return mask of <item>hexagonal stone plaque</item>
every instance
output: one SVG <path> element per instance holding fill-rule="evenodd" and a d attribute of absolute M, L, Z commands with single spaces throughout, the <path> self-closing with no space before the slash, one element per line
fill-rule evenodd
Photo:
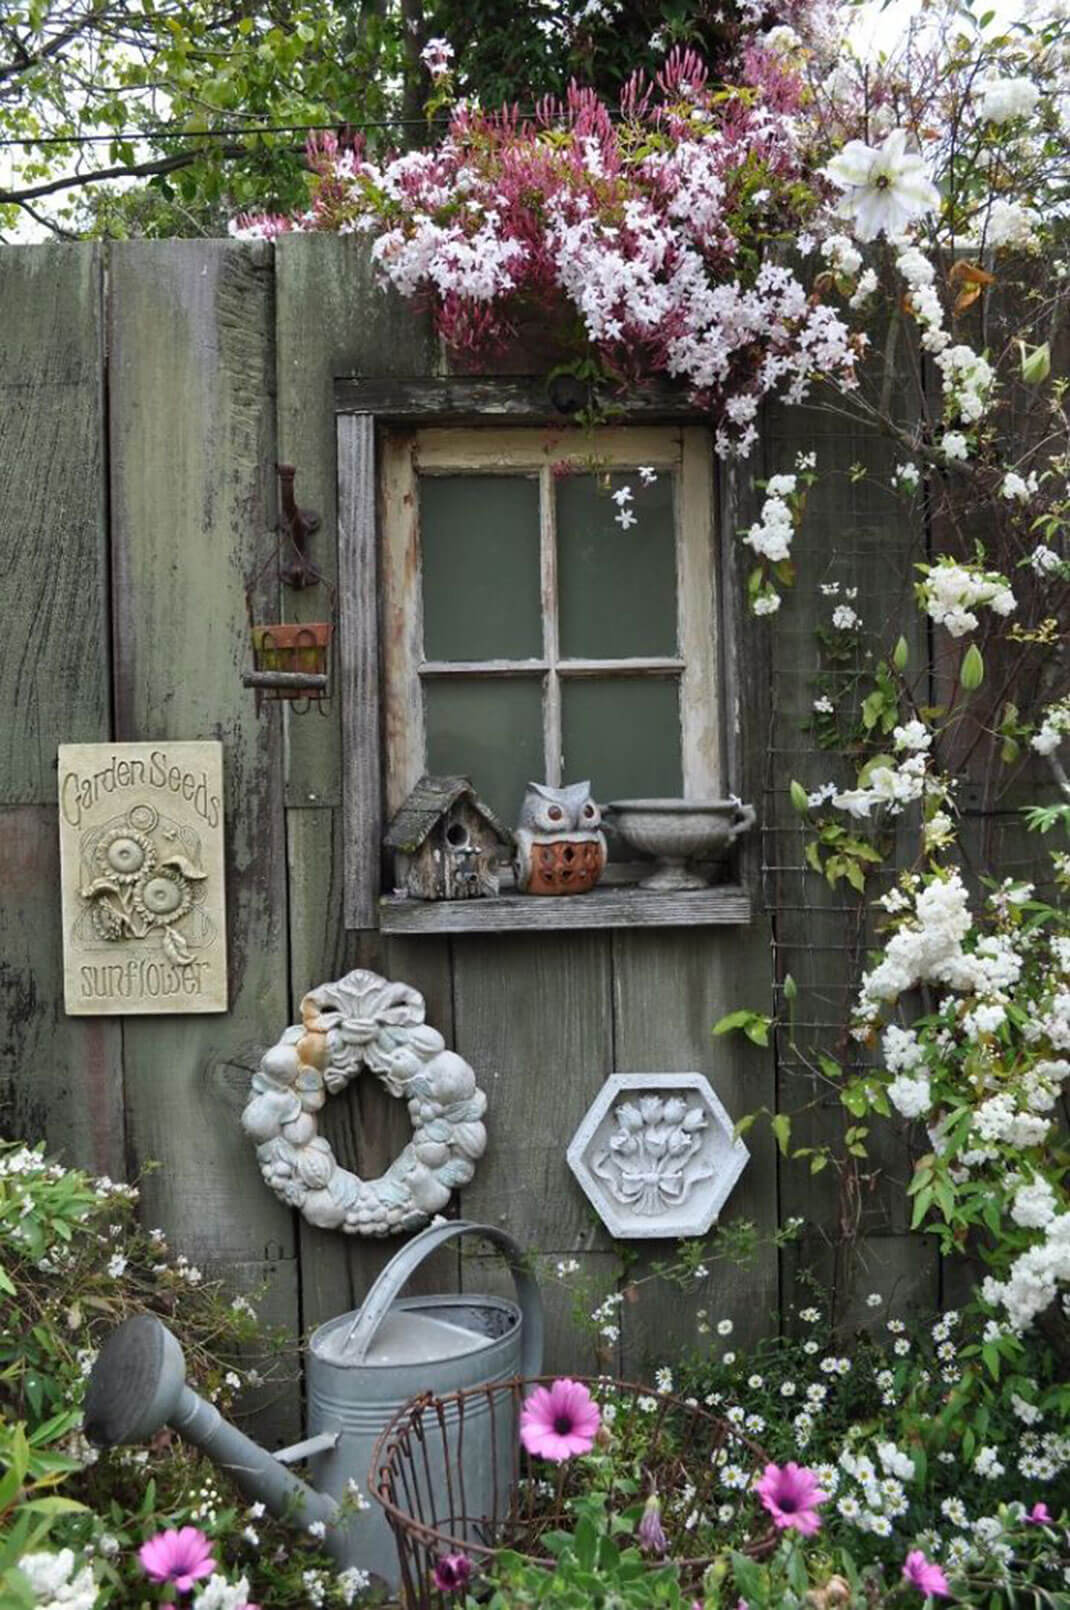
<path fill-rule="evenodd" d="M 750 1158 L 746 1145 L 733 1135 L 733 1123 L 705 1077 L 698 1073 L 633 1073 L 610 1075 L 581 1122 L 566 1153 L 569 1165 L 608 1231 L 617 1239 L 690 1237 L 707 1233 Z"/>

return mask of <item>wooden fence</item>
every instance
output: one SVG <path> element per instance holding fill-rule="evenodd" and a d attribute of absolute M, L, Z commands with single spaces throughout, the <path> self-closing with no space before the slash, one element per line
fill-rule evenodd
<path fill-rule="evenodd" d="M 818 1094 L 791 1055 L 710 1037 L 715 1018 L 739 1005 L 767 1009 L 774 979 L 797 978 L 799 1032 L 827 1045 L 844 1008 L 843 932 L 850 904 L 803 879 L 801 833 L 784 795 L 791 774 L 813 783 L 828 772 L 807 731 L 820 596 L 810 585 L 787 604 L 774 632 L 732 608 L 728 650 L 736 667 L 731 776 L 762 807 L 763 834 L 747 865 L 757 914 L 748 928 L 420 939 L 345 932 L 342 907 L 341 746 L 338 717 L 259 715 L 240 678 L 247 662 L 245 588 L 272 540 L 275 461 L 297 465 L 299 500 L 324 515 L 315 555 L 331 565 L 335 533 L 333 376 L 423 376 L 442 371 L 428 325 L 373 287 L 365 253 L 354 239 L 287 237 L 273 247 L 216 241 L 7 248 L 0 255 L 0 1097 L 3 1133 L 48 1141 L 71 1161 L 123 1178 L 156 1161 L 143 1187 L 143 1214 L 197 1263 L 265 1296 L 261 1312 L 293 1336 L 359 1301 L 389 1249 L 312 1230 L 266 1191 L 238 1122 L 250 1072 L 310 986 L 365 964 L 424 991 L 429 1018 L 477 1069 L 491 1096 L 491 1148 L 461 1207 L 557 1257 L 576 1256 L 593 1291 L 614 1289 L 619 1260 L 570 1180 L 558 1184 L 565 1143 L 608 1070 L 692 1068 L 710 1073 L 732 1116 Z M 69 1018 L 63 1010 L 55 765 L 59 742 L 213 738 L 225 745 L 231 1009 L 224 1016 Z M 858 608 L 874 625 L 903 613 L 907 599 L 887 592 L 890 561 L 914 537 L 890 497 L 845 472 L 869 448 L 836 423 L 798 409 L 771 419 L 754 473 L 788 468 L 798 449 L 817 444 L 824 469 L 844 471 L 818 490 L 807 522 L 808 577 L 860 588 Z M 767 1235 L 793 1214 L 809 1221 L 802 1260 L 828 1275 L 837 1209 L 833 1180 L 781 1166 L 767 1131 L 754 1129 L 751 1163 L 730 1205 Z M 936 1303 L 941 1275 L 930 1246 L 906 1235 L 902 1151 L 887 1142 L 888 1181 L 860 1204 L 865 1289 L 897 1289 L 922 1306 Z M 378 1173 L 408 1135 L 406 1117 L 378 1091 L 358 1088 L 332 1106 L 328 1131 L 340 1159 L 358 1172 Z M 767 1243 L 749 1269 L 713 1265 L 701 1300 L 750 1335 L 768 1326 L 794 1265 Z M 633 1374 L 695 1338 L 693 1304 L 670 1299 L 654 1280 L 624 1310 L 616 1366 Z M 586 1364 L 570 1334 L 568 1293 L 550 1280 L 550 1365 Z M 263 1434 L 283 1438 L 297 1429 L 298 1395 L 289 1389 L 252 1403 Z M 560 1007 L 550 1015 L 502 1009 L 502 989 L 527 978 Z M 741 477 L 723 486 L 725 549 L 754 499 Z M 442 1258 L 437 1274 L 478 1286 L 501 1275 Z M 835 1106 L 815 1107 L 811 1135 L 829 1135 L 841 1122 Z M 649 1274 L 649 1251 L 628 1272 Z"/>

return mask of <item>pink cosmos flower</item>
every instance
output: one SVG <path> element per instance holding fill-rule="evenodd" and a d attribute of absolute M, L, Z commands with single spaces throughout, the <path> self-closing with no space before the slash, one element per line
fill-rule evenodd
<path fill-rule="evenodd" d="M 902 1576 L 909 1584 L 925 1595 L 943 1597 L 949 1596 L 950 1590 L 945 1574 L 939 1566 L 929 1561 L 921 1550 L 913 1550 L 908 1553 L 903 1567 Z"/>
<path fill-rule="evenodd" d="M 524 1405 L 521 1416 L 520 1436 L 524 1447 L 531 1454 L 559 1462 L 591 1450 L 600 1425 L 600 1412 L 585 1385 L 567 1378 L 554 1380 L 551 1388 L 537 1387 Z"/>
<path fill-rule="evenodd" d="M 794 1529 L 807 1537 L 819 1531 L 821 1523 L 817 1511 L 818 1506 L 827 1500 L 828 1495 L 818 1489 L 816 1477 L 810 1469 L 789 1461 L 783 1468 L 769 1462 L 756 1488 L 763 1505 L 772 1516 L 776 1529 Z"/>
<path fill-rule="evenodd" d="M 442 1556 L 436 1562 L 433 1569 L 433 1576 L 436 1587 L 442 1592 L 452 1592 L 461 1590 L 466 1586 L 471 1576 L 472 1566 L 471 1560 L 463 1553 Z"/>
<path fill-rule="evenodd" d="M 1032 1509 L 1024 1518 L 1027 1523 L 1042 1525 L 1053 1524 L 1053 1519 L 1044 1502 L 1036 1502 Z"/>
<path fill-rule="evenodd" d="M 181 1594 L 190 1591 L 197 1580 L 214 1572 L 216 1565 L 208 1538 L 195 1527 L 186 1526 L 178 1530 L 170 1529 L 158 1534 L 140 1547 L 138 1557 L 143 1568 L 151 1579 L 159 1583 L 172 1582 Z"/>

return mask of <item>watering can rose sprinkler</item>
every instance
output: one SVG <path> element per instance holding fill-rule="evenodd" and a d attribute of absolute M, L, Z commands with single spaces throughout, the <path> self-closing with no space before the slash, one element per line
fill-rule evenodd
<path fill-rule="evenodd" d="M 541 1373 L 543 1328 L 540 1295 L 520 1247 L 503 1230 L 457 1221 L 435 1222 L 405 1244 L 380 1273 L 360 1309 L 325 1323 L 310 1338 L 307 1362 L 307 1439 L 273 1456 L 247 1437 L 187 1385 L 179 1343 L 153 1314 L 134 1316 L 107 1339 L 92 1369 L 84 1422 L 90 1439 L 104 1446 L 145 1440 L 167 1424 L 225 1469 L 243 1493 L 304 1528 L 324 1523 L 326 1546 L 343 1567 L 357 1566 L 398 1587 L 398 1557 L 385 1513 L 377 1506 L 356 1512 L 343 1501 L 352 1488 L 375 1490 L 369 1476 L 374 1447 L 385 1427 L 411 1398 L 429 1391 L 436 1395 Z M 485 1145 L 484 1098 L 472 1071 L 423 1020 L 423 999 L 408 987 L 359 970 L 304 997 L 301 1022 L 262 1058 L 242 1121 L 255 1140 L 265 1179 L 316 1224 L 375 1236 L 417 1227 L 448 1201 L 448 1185 L 467 1182 Z M 365 1066 L 408 1102 L 414 1139 L 381 1179 L 367 1184 L 338 1166 L 314 1123 L 327 1091 L 340 1089 Z M 467 1294 L 399 1299 L 400 1290 L 431 1251 L 468 1234 L 488 1240 L 506 1257 L 519 1300 Z M 468 1410 L 455 1435 L 463 1444 L 472 1515 L 506 1512 L 516 1418 L 490 1410 Z M 429 1472 L 433 1490 L 440 1487 L 442 1512 L 451 1504 L 444 1469 Z M 313 1486 L 287 1467 L 307 1459 Z"/>

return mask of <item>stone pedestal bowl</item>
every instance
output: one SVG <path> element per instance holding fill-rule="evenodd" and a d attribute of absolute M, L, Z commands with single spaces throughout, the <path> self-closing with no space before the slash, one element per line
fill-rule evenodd
<path fill-rule="evenodd" d="M 757 815 L 752 805 L 726 800 L 634 799 L 611 801 L 606 808 L 606 823 L 632 848 L 657 858 L 655 870 L 638 885 L 648 890 L 673 892 L 706 887 L 710 878 L 691 863 L 721 861 L 737 838 L 754 824 Z"/>

